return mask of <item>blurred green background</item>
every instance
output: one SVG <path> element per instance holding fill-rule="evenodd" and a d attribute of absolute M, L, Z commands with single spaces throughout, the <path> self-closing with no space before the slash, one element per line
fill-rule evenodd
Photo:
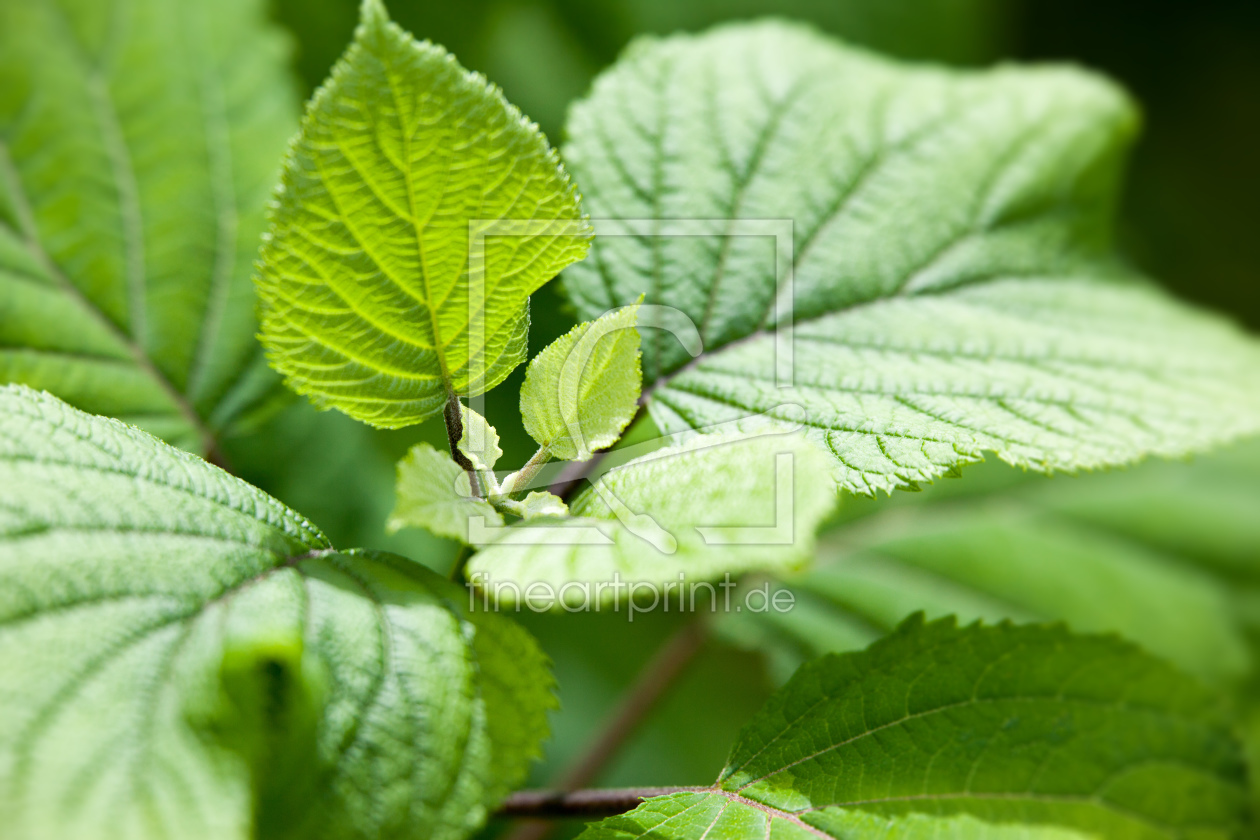
<path fill-rule="evenodd" d="M 1222 0 L 1192 4 L 1071 0 L 531 0 L 467 0 L 462 3 L 391 0 L 393 17 L 419 37 L 445 44 L 467 66 L 485 73 L 560 146 L 566 107 L 636 34 L 702 29 L 719 21 L 773 15 L 810 21 L 825 31 L 899 57 L 973 66 L 1008 60 L 1066 60 L 1096 68 L 1126 84 L 1145 108 L 1147 126 L 1133 161 L 1121 217 L 1121 242 L 1129 258 L 1181 295 L 1260 329 L 1260 158 L 1255 152 L 1260 127 L 1260 3 Z M 392 549 L 446 572 L 454 558 L 454 545 L 416 531 L 387 536 L 382 526 L 392 504 L 393 463 L 417 440 L 440 443 L 445 435 L 438 420 L 400 432 L 376 432 L 335 413 L 319 414 L 296 402 L 255 433 L 227 444 L 243 476 L 319 522 L 336 544 Z M 652 716 L 636 741 L 600 780 L 608 784 L 695 784 L 711 782 L 739 725 L 758 707 L 770 683 L 758 658 L 710 644 L 695 668 Z M 534 782 L 542 784 L 574 755 L 657 645 L 679 625 L 677 615 L 653 615 L 628 624 L 623 616 L 525 616 L 555 661 L 565 711 L 555 718 L 556 736 Z M 295 67 L 308 93 L 319 85 L 351 36 L 357 14 L 357 0 L 275 0 L 275 14 L 294 35 Z M 516 404 L 522 370 L 487 397 L 487 414 L 503 435 L 504 464 L 517 465 L 534 450 L 521 428 Z M 531 355 L 569 327 L 573 321 L 553 284 L 534 297 Z"/>

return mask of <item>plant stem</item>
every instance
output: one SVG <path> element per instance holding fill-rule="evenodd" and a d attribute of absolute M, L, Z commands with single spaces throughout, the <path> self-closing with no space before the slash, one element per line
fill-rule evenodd
<path fill-rule="evenodd" d="M 453 460 L 463 469 L 468 472 L 474 496 L 480 496 L 480 482 L 473 465 L 469 459 L 459 450 L 458 445 L 463 436 L 463 426 L 461 412 L 461 405 L 458 395 L 453 391 L 449 391 L 447 403 L 444 408 L 444 418 L 448 436 L 448 444 Z"/>
<path fill-rule="evenodd" d="M 554 798 L 584 788 L 595 779 L 666 692 L 683 673 L 703 647 L 708 631 L 702 620 L 692 619 L 668 640 L 643 667 L 597 739 L 563 774 L 557 782 L 557 790 L 546 794 Z M 551 823 L 529 822 L 521 825 L 508 836 L 508 840 L 542 840 L 552 831 Z M 621 810 L 628 810 L 638 805 L 636 801 Z M 594 795 L 594 791 L 585 791 L 583 795 Z M 546 816 L 540 813 L 522 816 Z M 666 792 L 683 788 L 670 788 Z"/>
<path fill-rule="evenodd" d="M 497 816 L 543 819 L 571 817 L 598 818 L 617 815 L 633 809 L 645 798 L 681 792 L 701 792 L 710 789 L 698 787 L 646 787 L 632 788 L 589 789 L 571 792 L 551 791 L 520 791 L 510 796 L 499 809 Z"/>
<path fill-rule="evenodd" d="M 583 462 L 570 462 L 562 469 L 552 487 L 552 492 L 567 502 L 575 492 L 580 488 L 583 481 L 595 470 L 606 455 L 608 451 L 602 451 L 594 454 L 592 458 Z"/>
<path fill-rule="evenodd" d="M 518 471 L 505 478 L 500 488 L 500 493 L 505 496 L 527 488 L 539 471 L 550 459 L 550 452 L 548 446 L 542 445 L 536 452 Z"/>

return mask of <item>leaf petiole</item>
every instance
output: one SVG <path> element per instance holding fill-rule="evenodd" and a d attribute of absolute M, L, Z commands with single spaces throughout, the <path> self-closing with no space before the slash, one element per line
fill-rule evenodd
<path fill-rule="evenodd" d="M 499 494 L 505 498 L 513 493 L 527 488 L 540 470 L 551 458 L 550 447 L 544 443 L 521 469 L 507 476 L 499 488 Z"/>

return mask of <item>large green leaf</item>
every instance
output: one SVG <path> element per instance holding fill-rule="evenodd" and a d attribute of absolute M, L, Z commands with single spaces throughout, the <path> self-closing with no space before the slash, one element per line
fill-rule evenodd
<path fill-rule="evenodd" d="M 693 320 L 705 345 L 698 360 L 667 332 L 653 330 L 642 350 L 652 416 L 664 432 L 674 432 L 800 406 L 815 439 L 832 453 L 840 486 L 861 494 L 913 485 L 995 452 L 1005 461 L 1041 470 L 1070 470 L 1130 462 L 1145 454 L 1180 455 L 1260 429 L 1260 348 L 1231 325 L 1176 304 L 1122 267 L 1111 252 L 1111 217 L 1123 154 L 1135 132 L 1136 113 L 1120 90 L 1093 75 L 1071 68 L 1001 69 L 980 73 L 898 65 L 785 23 L 726 26 L 707 34 L 637 42 L 572 111 L 565 155 L 594 218 L 621 220 L 597 240 L 591 259 L 566 273 L 566 288 L 583 318 L 639 298 L 679 309 Z"/>
<path fill-rule="evenodd" d="M 851 520 L 820 539 L 817 564 L 803 575 L 782 577 L 797 599 L 792 612 L 726 615 L 720 627 L 729 638 L 742 645 L 771 652 L 778 674 L 790 673 L 802 660 L 823 652 L 859 648 L 918 610 L 965 619 L 1065 620 L 1077 631 L 1115 631 L 1202 677 L 1216 681 L 1238 680 L 1255 665 L 1247 644 L 1247 628 L 1255 626 L 1254 603 L 1260 603 L 1260 532 L 1255 513 L 1260 485 L 1260 445 L 1250 443 L 1187 463 L 1152 462 L 1128 471 L 1050 479 L 992 464 L 973 467 L 963 481 L 943 481 L 920 492 L 877 501 L 853 500 L 842 512 Z"/>
<path fill-rule="evenodd" d="M 121 423 L 81 413 L 47 395 L 12 386 L 0 389 L 0 730 L 0 820 L 7 835 L 26 838 L 179 837 L 461 838 L 479 826 L 494 803 L 521 779 L 545 732 L 551 685 L 543 657 L 523 630 L 499 616 L 469 613 L 460 590 L 419 565 L 391 555 L 335 550 L 308 521 L 236 478 Z"/>
<path fill-rule="evenodd" d="M 648 800 L 638 810 L 587 829 L 584 840 L 624 840 L 650 835 L 665 840 L 714 840 L 914 838 L 1004 838 L 1220 838 L 1236 837 L 1244 813 L 1243 768 L 1239 749 L 1209 694 L 1166 665 L 1113 638 L 1075 636 L 1058 627 L 955 627 L 952 620 L 923 625 L 918 619 L 861 653 L 829 656 L 805 665 L 742 731 L 713 789 Z"/>
<path fill-rule="evenodd" d="M 258 351 L 250 274 L 263 224 L 263 208 L 296 116 L 296 96 L 287 70 L 288 42 L 266 19 L 266 4 L 257 0 L 6 0 L 0 6 L 0 382 L 20 382 L 50 391 L 87 411 L 120 417 L 189 450 L 206 453 L 276 386 Z"/>
<path fill-rule="evenodd" d="M 571 519 L 543 515 L 500 531 L 468 561 L 468 579 L 504 603 L 518 602 L 535 587 L 527 602 L 534 605 L 595 607 L 651 594 L 656 605 L 675 597 L 694 604 L 691 587 L 698 583 L 759 570 L 787 570 L 801 566 L 812 556 L 815 532 L 837 504 L 822 454 L 799 435 L 705 435 L 624 463 L 598 477 L 570 506 Z"/>
<path fill-rule="evenodd" d="M 581 221 L 577 193 L 543 135 L 479 75 L 467 72 L 442 47 L 416 40 L 390 21 L 380 0 L 364 0 L 361 22 L 352 45 L 310 103 L 298 137 L 290 150 L 261 258 L 258 286 L 262 302 L 262 338 L 270 359 L 294 390 L 374 425 L 393 428 L 416 423 L 440 411 L 451 394 L 477 396 L 497 384 L 525 358 L 529 294 L 587 251 L 590 227 Z M 535 222 L 510 231 L 496 222 Z M 471 250 L 476 238 L 483 237 L 483 251 Z"/>

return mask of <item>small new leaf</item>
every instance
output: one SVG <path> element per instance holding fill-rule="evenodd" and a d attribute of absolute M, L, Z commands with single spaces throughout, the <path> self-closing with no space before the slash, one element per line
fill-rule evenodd
<path fill-rule="evenodd" d="M 816 529 L 836 507 L 837 499 L 823 454 L 797 434 L 750 437 L 731 435 L 700 435 L 685 444 L 662 449 L 610 470 L 576 498 L 570 507 L 573 518 L 562 521 L 535 518 L 504 530 L 499 538 L 469 559 L 468 572 L 482 582 L 512 582 L 520 592 L 539 582 L 535 603 L 543 603 L 546 591 L 552 593 L 554 604 L 607 602 L 621 596 L 618 590 L 595 586 L 615 579 L 656 585 L 679 580 L 680 572 L 688 581 L 702 581 L 757 570 L 784 570 L 799 566 L 811 556 Z M 511 597 L 513 586 L 495 590 L 499 597 Z"/>
<path fill-rule="evenodd" d="M 480 414 L 461 404 L 460 409 L 462 424 L 462 435 L 457 445 L 460 452 L 464 454 L 478 471 L 491 471 L 503 453 L 499 446 L 499 437 L 495 428 Z"/>
<path fill-rule="evenodd" d="M 530 519 L 543 516 L 562 517 L 569 515 L 569 509 L 566 503 L 556 495 L 545 491 L 531 491 L 521 503 L 521 514 L 524 519 Z"/>
<path fill-rule="evenodd" d="M 542 134 L 480 76 L 466 71 L 442 47 L 416 40 L 389 20 L 380 0 L 365 0 L 355 40 L 311 102 L 286 162 L 257 276 L 262 312 L 262 339 L 272 363 L 295 391 L 373 425 L 394 428 L 416 423 L 441 411 L 451 393 L 472 397 L 493 387 L 526 358 L 529 294 L 587 251 L 591 228 L 582 220 L 576 191 Z"/>
<path fill-rule="evenodd" d="M 483 517 L 487 526 L 503 525 L 502 516 L 485 500 L 472 497 L 469 474 L 457 465 L 447 453 L 436 450 L 426 442 L 413 447 L 397 465 L 396 506 L 387 523 L 388 530 L 392 532 L 407 527 L 424 528 L 435 534 L 468 543 L 469 537 L 469 517 Z"/>
<path fill-rule="evenodd" d="M 523 777 L 547 730 L 545 712 L 555 704 L 544 656 L 523 629 L 497 614 L 467 612 L 460 589 L 414 562 L 383 553 L 337 550 L 304 518 L 242 481 L 117 421 L 86 415 L 45 394 L 14 386 L 0 388 L 0 819 L 5 837 L 89 840 L 100 837 L 313 840 L 462 840 L 483 825 L 488 812 Z"/>
<path fill-rule="evenodd" d="M 636 327 L 638 304 L 613 310 L 594 321 L 580 324 L 548 346 L 530 362 L 521 392 L 521 412 L 527 432 L 557 460 L 589 460 L 595 451 L 613 445 L 635 415 L 641 390 L 640 337 Z"/>
<path fill-rule="evenodd" d="M 1240 750 L 1210 694 L 1166 664 L 1115 638 L 1072 635 L 1060 626 L 956 626 L 952 618 L 924 625 L 920 616 L 863 652 L 825 657 L 804 665 L 742 731 L 713 790 L 651 799 L 631 813 L 588 828 L 582 840 L 630 840 L 651 835 L 662 840 L 761 840 L 765 838 L 869 840 L 880 838 L 1018 840 L 1081 837 L 1228 839 L 1239 830 L 1245 810 L 1244 771 Z"/>

